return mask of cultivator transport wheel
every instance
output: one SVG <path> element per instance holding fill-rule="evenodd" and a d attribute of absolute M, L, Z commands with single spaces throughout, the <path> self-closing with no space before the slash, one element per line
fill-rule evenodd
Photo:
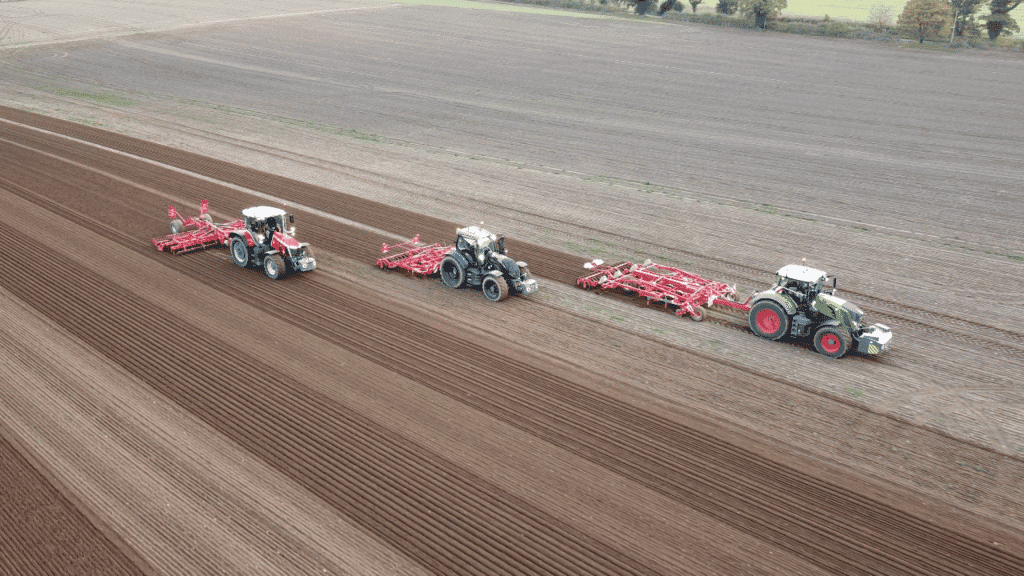
<path fill-rule="evenodd" d="M 508 297 L 509 290 L 507 282 L 501 277 L 489 276 L 482 282 L 482 290 L 485 296 L 490 300 L 494 302 L 501 301 Z"/>
<path fill-rule="evenodd" d="M 241 238 L 235 238 L 231 243 L 231 253 L 233 261 L 239 266 L 243 268 L 248 266 L 250 262 L 250 253 L 246 241 Z"/>
<path fill-rule="evenodd" d="M 446 256 L 441 262 L 440 267 L 440 275 L 442 283 L 447 286 L 453 288 L 459 288 L 464 285 L 466 276 L 465 271 L 461 264 L 454 258 L 450 256 Z"/>
<path fill-rule="evenodd" d="M 706 310 L 699 306 L 693 308 L 693 310 L 690 315 L 692 320 L 698 322 L 703 321 L 706 317 Z"/>
<path fill-rule="evenodd" d="M 751 306 L 749 317 L 749 325 L 753 332 L 761 337 L 773 340 L 778 340 L 787 334 L 789 330 L 789 318 L 779 304 L 771 300 L 763 300 Z"/>
<path fill-rule="evenodd" d="M 823 355 L 833 358 L 839 358 L 845 355 L 851 347 L 852 339 L 849 332 L 840 327 L 827 325 L 818 329 L 815 334 L 813 339 L 816 350 Z"/>
<path fill-rule="evenodd" d="M 185 226 L 181 219 L 175 219 L 171 221 L 170 226 L 171 234 L 178 234 L 184 231 Z"/>
<path fill-rule="evenodd" d="M 266 276 L 272 280 L 280 279 L 285 274 L 286 270 L 284 261 L 280 255 L 276 254 L 273 254 L 265 258 L 263 267 Z"/>

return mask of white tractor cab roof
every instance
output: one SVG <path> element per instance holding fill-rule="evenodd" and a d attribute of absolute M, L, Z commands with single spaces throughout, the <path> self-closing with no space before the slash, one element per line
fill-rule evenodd
<path fill-rule="evenodd" d="M 275 207 L 265 206 L 255 206 L 243 210 L 242 212 L 243 216 L 253 219 L 258 219 L 262 220 L 280 216 L 285 216 L 287 213 L 283 210 Z"/>
<path fill-rule="evenodd" d="M 816 283 L 820 280 L 827 278 L 827 273 L 823 271 L 800 265 L 786 265 L 777 272 L 778 276 L 812 284 Z"/>
<path fill-rule="evenodd" d="M 485 245 L 489 242 L 493 242 L 496 241 L 496 236 L 477 226 L 470 226 L 459 229 L 459 233 L 463 235 L 469 241 L 473 242 L 475 246 Z"/>

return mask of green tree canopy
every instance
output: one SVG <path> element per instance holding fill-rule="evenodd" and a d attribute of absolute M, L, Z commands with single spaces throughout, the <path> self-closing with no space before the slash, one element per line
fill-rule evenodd
<path fill-rule="evenodd" d="M 949 0 L 953 10 L 955 36 L 963 36 L 966 30 L 974 29 L 976 34 L 976 24 L 973 18 L 974 14 L 977 10 L 986 0 Z"/>
<path fill-rule="evenodd" d="M 946 0 L 910 0 L 906 5 L 897 22 L 898 27 L 922 43 L 926 37 L 941 37 L 951 24 L 952 20 L 952 13 L 950 5 Z"/>
<path fill-rule="evenodd" d="M 787 7 L 787 0 L 740 0 L 738 4 L 738 9 L 741 13 L 755 18 L 755 25 L 763 29 L 768 18 L 777 15 Z"/>
<path fill-rule="evenodd" d="M 1002 33 L 1011 34 L 1011 31 L 1020 31 L 1020 27 L 1016 22 L 1008 13 L 1019 5 L 1022 0 L 991 0 L 990 5 L 990 14 L 981 16 L 980 19 L 987 22 L 986 26 L 991 40 L 995 40 Z"/>

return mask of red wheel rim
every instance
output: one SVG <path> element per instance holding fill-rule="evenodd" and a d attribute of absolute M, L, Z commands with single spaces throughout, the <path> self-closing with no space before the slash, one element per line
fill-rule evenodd
<path fill-rule="evenodd" d="M 820 345 L 822 350 L 828 353 L 833 354 L 837 353 L 841 347 L 841 341 L 837 335 L 830 333 L 826 333 L 821 336 L 820 341 Z"/>
<path fill-rule="evenodd" d="M 781 325 L 781 321 L 778 315 L 774 310 L 768 309 L 765 309 L 758 311 L 755 320 L 757 326 L 764 334 L 773 334 L 778 331 Z"/>

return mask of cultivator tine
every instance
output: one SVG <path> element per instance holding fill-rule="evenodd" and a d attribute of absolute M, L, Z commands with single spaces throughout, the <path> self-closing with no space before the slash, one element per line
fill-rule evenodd
<path fill-rule="evenodd" d="M 599 260 L 594 260 L 584 265 L 591 273 L 577 280 L 577 284 L 586 288 L 600 287 L 605 290 L 621 290 L 628 293 L 633 293 L 646 298 L 648 304 L 654 301 L 663 303 L 667 308 L 670 304 L 675 307 L 677 316 L 691 315 L 698 320 L 704 317 L 700 307 L 720 303 L 736 308 L 743 308 L 729 298 L 735 294 L 735 288 L 719 282 L 709 281 L 697 275 L 679 269 L 653 263 L 649 259 L 639 265 L 628 261 L 606 266 Z"/>
<path fill-rule="evenodd" d="M 450 249 L 446 246 L 439 244 L 420 245 L 419 234 L 410 240 L 393 246 L 382 244 L 382 253 L 390 255 L 379 258 L 376 265 L 383 269 L 393 269 L 397 268 L 428 276 L 435 274 L 439 271 L 440 263 L 444 256 Z"/>

